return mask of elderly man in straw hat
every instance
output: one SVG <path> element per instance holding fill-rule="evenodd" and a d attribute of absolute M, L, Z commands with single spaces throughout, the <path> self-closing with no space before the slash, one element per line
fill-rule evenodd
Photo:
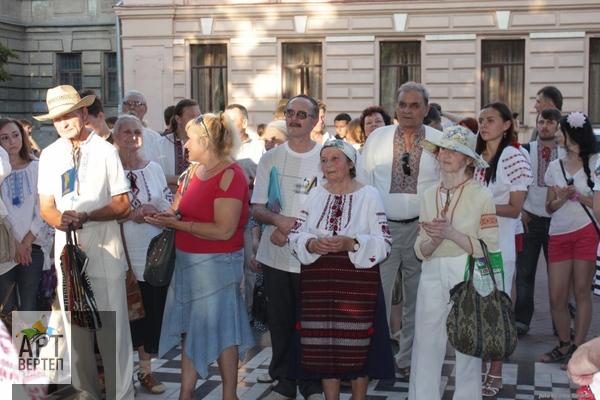
<path fill-rule="evenodd" d="M 60 138 L 45 149 L 40 159 L 38 190 L 40 197 L 41 215 L 47 223 L 57 229 L 55 240 L 55 254 L 59 256 L 67 238 L 64 232 L 71 223 L 77 228 L 77 239 L 90 259 L 87 269 L 98 307 L 101 312 L 102 328 L 96 332 L 98 346 L 102 356 L 105 373 L 107 399 L 133 399 L 132 370 L 132 350 L 126 300 L 124 263 L 122 259 L 123 250 L 119 235 L 118 220 L 128 217 L 130 211 L 129 188 L 117 150 L 93 132 L 85 128 L 87 108 L 94 100 L 92 94 L 81 99 L 74 87 L 63 85 L 48 90 L 46 100 L 49 113 L 35 118 L 40 121 L 52 120 Z M 101 394 L 94 353 L 94 333 L 72 325 L 70 343 L 72 351 L 71 360 L 73 386 L 80 392 L 79 398 L 101 399 Z M 61 269 L 57 268 L 59 286 L 58 293 L 62 293 Z M 63 298 L 59 296 L 64 310 Z"/>

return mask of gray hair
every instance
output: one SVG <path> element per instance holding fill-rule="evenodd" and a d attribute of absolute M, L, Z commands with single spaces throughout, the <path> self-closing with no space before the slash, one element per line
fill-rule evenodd
<path fill-rule="evenodd" d="M 427 106 L 429 102 L 430 95 L 425 86 L 419 83 L 412 81 L 408 81 L 399 88 L 397 92 L 397 97 L 396 102 L 400 98 L 401 94 L 405 92 L 416 91 L 421 92 L 424 98 L 425 106 Z"/>
<path fill-rule="evenodd" d="M 134 121 L 138 123 L 143 127 L 143 125 L 139 118 L 135 116 L 128 114 L 124 114 L 118 118 L 115 123 L 112 132 L 113 136 L 119 135 L 120 131 L 120 126 L 123 122 L 128 121 Z"/>
<path fill-rule="evenodd" d="M 287 140 L 289 137 L 285 120 L 275 120 L 270 122 L 267 125 L 267 129 L 269 128 L 273 128 L 277 130 L 282 133 L 285 137 Z"/>

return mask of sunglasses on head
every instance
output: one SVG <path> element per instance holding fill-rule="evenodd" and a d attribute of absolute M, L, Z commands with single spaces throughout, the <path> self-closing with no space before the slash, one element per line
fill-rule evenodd
<path fill-rule="evenodd" d="M 409 163 L 409 153 L 407 152 L 402 155 L 401 160 L 403 164 L 402 165 L 402 169 L 405 175 L 409 176 L 411 175 L 411 171 Z"/>
<path fill-rule="evenodd" d="M 291 118 L 295 116 L 300 120 L 302 120 L 306 119 L 309 115 L 306 111 L 302 111 L 302 110 L 296 112 L 296 111 L 292 109 L 288 109 L 284 111 L 284 114 L 286 118 Z"/>
<path fill-rule="evenodd" d="M 207 128 L 203 120 L 203 114 L 201 114 L 196 118 L 194 119 L 194 123 L 197 124 L 201 124 L 205 131 L 208 136 L 208 132 L 209 133 Z"/>

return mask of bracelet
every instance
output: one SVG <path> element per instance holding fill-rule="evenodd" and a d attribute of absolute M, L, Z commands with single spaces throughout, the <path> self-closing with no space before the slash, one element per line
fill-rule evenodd
<path fill-rule="evenodd" d="M 189 228 L 189 233 L 191 234 L 192 232 L 194 221 L 190 221 Z"/>
<path fill-rule="evenodd" d="M 575 194 L 570 199 L 570 201 L 574 202 L 577 201 L 580 195 L 581 194 L 579 190 L 576 190 Z"/>
<path fill-rule="evenodd" d="M 87 211 L 85 212 L 86 214 L 86 222 L 91 221 L 91 212 Z"/>

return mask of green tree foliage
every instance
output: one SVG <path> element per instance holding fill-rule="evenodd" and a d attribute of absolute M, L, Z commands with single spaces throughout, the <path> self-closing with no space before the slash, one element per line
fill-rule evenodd
<path fill-rule="evenodd" d="M 7 62 L 9 58 L 17 59 L 20 57 L 13 50 L 7 47 L 0 43 L 0 82 L 9 80 L 13 80 L 9 73 L 4 70 L 4 66 Z"/>

